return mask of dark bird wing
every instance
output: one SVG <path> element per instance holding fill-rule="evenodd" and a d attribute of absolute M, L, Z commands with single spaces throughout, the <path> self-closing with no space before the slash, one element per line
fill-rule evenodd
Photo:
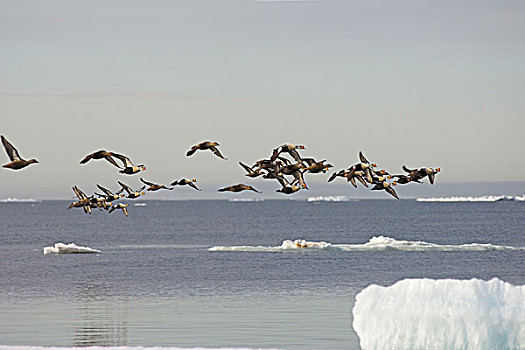
<path fill-rule="evenodd" d="M 243 167 L 247 173 L 253 173 L 253 169 L 239 161 L 239 165 Z"/>
<path fill-rule="evenodd" d="M 124 167 L 133 166 L 133 165 L 129 158 L 123 155 L 115 153 L 112 155 L 121 161 L 122 161 Z"/>
<path fill-rule="evenodd" d="M 94 154 L 94 153 L 90 154 L 89 154 L 83 158 L 80 162 L 80 164 L 84 164 L 86 163 L 93 158 Z"/>
<path fill-rule="evenodd" d="M 364 185 L 366 187 L 368 187 L 368 185 L 365 181 L 362 176 L 356 176 L 356 177 L 360 183 Z"/>
<path fill-rule="evenodd" d="M 127 192 L 129 193 L 127 194 L 132 194 L 134 192 L 130 187 L 119 181 L 118 180 L 119 185 Z"/>
<path fill-rule="evenodd" d="M 225 187 L 217 190 L 220 192 L 230 191 L 231 190 L 233 186 L 229 186 Z"/>
<path fill-rule="evenodd" d="M 404 164 L 402 167 L 402 168 L 405 172 L 410 173 L 414 171 L 416 169 L 412 169 L 412 170 L 407 168 Z"/>
<path fill-rule="evenodd" d="M 210 149 L 214 154 L 220 158 L 225 159 L 226 161 L 227 157 L 226 159 L 215 146 L 211 146 Z"/>
<path fill-rule="evenodd" d="M 149 182 L 145 180 L 142 178 L 140 178 L 140 181 L 149 186 L 153 186 L 155 184 L 150 182 Z"/>
<path fill-rule="evenodd" d="M 334 172 L 329 178 L 327 182 L 331 182 L 332 181 L 336 178 L 338 173 L 336 172 Z"/>
<path fill-rule="evenodd" d="M 303 161 L 298 152 L 294 149 L 293 149 L 289 151 L 290 154 L 298 163 L 303 164 Z"/>
<path fill-rule="evenodd" d="M 189 186 L 199 191 L 202 191 L 192 182 L 188 183 Z"/>
<path fill-rule="evenodd" d="M 189 151 L 187 151 L 186 156 L 190 156 L 194 154 L 199 148 L 199 145 L 194 145 L 194 147 L 193 145 Z"/>
<path fill-rule="evenodd" d="M 249 190 L 251 190 L 257 193 L 263 193 L 257 190 L 251 186 L 249 186 Z"/>
<path fill-rule="evenodd" d="M 282 146 L 279 147 L 275 149 L 273 149 L 273 152 L 271 158 L 270 156 L 270 161 L 273 162 L 274 162 L 282 151 Z"/>
<path fill-rule="evenodd" d="M 103 187 L 98 184 L 96 186 L 107 195 L 110 196 L 112 195 L 112 192 L 107 189 Z"/>
<path fill-rule="evenodd" d="M 110 210 L 109 208 L 109 213 L 111 213 L 117 208 L 115 206 L 111 206 Z"/>
<path fill-rule="evenodd" d="M 114 159 L 113 159 L 111 155 L 110 157 L 109 155 L 104 157 L 107 161 L 113 165 L 118 168 L 122 168 L 122 167 L 118 165 Z"/>
<path fill-rule="evenodd" d="M 310 166 L 314 165 L 318 163 L 319 163 L 321 162 L 316 162 L 315 159 L 311 158 L 302 158 L 302 160 L 308 164 Z"/>
<path fill-rule="evenodd" d="M 1 140 L 6 151 L 11 161 L 14 161 L 21 160 L 21 158 L 18 152 L 14 146 L 6 140 L 4 136 L 2 134 L 1 139 Z"/>
<path fill-rule="evenodd" d="M 353 186 L 353 187 L 357 188 L 357 185 L 355 181 L 355 177 L 349 177 L 348 180 Z"/>
<path fill-rule="evenodd" d="M 370 163 L 364 156 L 360 150 L 359 154 L 359 158 L 362 163 L 370 164 Z"/>
<path fill-rule="evenodd" d="M 390 194 L 397 199 L 399 199 L 398 195 L 397 194 L 393 188 L 391 187 L 386 187 L 385 190 Z"/>
<path fill-rule="evenodd" d="M 434 184 L 434 178 L 435 180 L 434 173 L 430 173 L 429 175 L 428 173 L 428 177 L 431 184 Z"/>

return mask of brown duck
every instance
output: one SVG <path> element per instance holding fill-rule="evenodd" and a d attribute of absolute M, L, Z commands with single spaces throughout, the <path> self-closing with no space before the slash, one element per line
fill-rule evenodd
<path fill-rule="evenodd" d="M 146 185 L 150 187 L 147 188 L 147 191 L 157 191 L 163 189 L 169 190 L 173 190 L 174 189 L 173 187 L 169 188 L 164 185 L 159 184 L 155 184 L 147 181 L 142 178 L 140 178 L 140 181 Z"/>
<path fill-rule="evenodd" d="M 217 191 L 222 192 L 227 192 L 225 191 L 234 192 L 239 192 L 247 190 L 249 190 L 253 191 L 257 193 L 262 193 L 251 186 L 243 184 L 238 184 L 236 185 L 228 186 L 220 189 Z"/>
<path fill-rule="evenodd" d="M 109 152 L 104 150 L 101 150 L 88 154 L 85 158 L 80 161 L 80 164 L 84 164 L 93 159 L 95 160 L 104 159 L 116 167 L 121 168 L 112 157 L 115 155 L 113 152 Z"/>
<path fill-rule="evenodd" d="M 205 141 L 193 146 L 192 146 L 190 150 L 186 153 L 186 156 L 190 156 L 194 154 L 197 150 L 210 150 L 218 157 L 226 160 L 227 158 L 224 157 L 220 152 L 217 147 L 218 145 L 219 147 L 219 143 L 215 142 L 207 141 Z"/>
<path fill-rule="evenodd" d="M 5 139 L 5 138 L 2 134 L 1 140 L 5 149 L 7 154 L 11 161 L 8 163 L 3 165 L 2 167 L 7 168 L 14 170 L 19 170 L 33 163 L 38 163 L 37 159 L 24 160 L 19 154 L 15 147 Z"/>
<path fill-rule="evenodd" d="M 129 175 L 131 175 L 137 173 L 141 171 L 146 170 L 146 166 L 142 164 L 135 166 L 128 157 L 119 154 L 113 153 L 113 156 L 123 162 L 124 168 L 118 172 Z"/>
<path fill-rule="evenodd" d="M 171 183 L 172 186 L 181 185 L 188 185 L 193 188 L 199 191 L 202 191 L 193 183 L 197 181 L 196 179 L 191 179 L 191 180 L 183 178 L 184 179 L 178 180 L 177 180 Z"/>

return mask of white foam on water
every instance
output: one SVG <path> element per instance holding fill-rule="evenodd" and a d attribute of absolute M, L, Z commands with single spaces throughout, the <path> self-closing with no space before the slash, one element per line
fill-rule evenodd
<path fill-rule="evenodd" d="M 357 294 L 353 312 L 353 327 L 359 337 L 361 346 L 363 350 L 378 349 L 474 349 L 479 350 L 510 349 L 525 349 L 525 286 L 515 286 L 495 278 L 489 281 L 476 279 L 468 280 L 459 280 L 405 279 L 387 287 L 371 285 Z"/>
<path fill-rule="evenodd" d="M 350 201 L 350 198 L 346 196 L 318 196 L 314 197 L 309 197 L 307 198 L 307 202 L 346 202 Z"/>
<path fill-rule="evenodd" d="M 68 254 L 91 253 L 99 253 L 102 251 L 88 247 L 78 246 L 73 243 L 67 244 L 61 243 L 57 243 L 50 247 L 44 247 L 43 254 Z"/>
<path fill-rule="evenodd" d="M 374 236 L 367 242 L 363 244 L 336 244 L 322 241 L 318 242 L 302 240 L 284 240 L 280 246 L 215 246 L 208 249 L 210 251 L 251 251 L 270 252 L 290 250 L 328 250 L 351 251 L 386 251 L 390 250 L 409 251 L 483 251 L 506 250 L 525 250 L 525 247 L 496 245 L 488 243 L 472 243 L 457 245 L 445 245 L 425 242 L 423 241 L 415 241 L 397 240 L 393 238 L 382 236 Z"/>
<path fill-rule="evenodd" d="M 210 348 L 196 347 L 190 348 L 174 347 L 142 346 L 90 346 L 88 347 L 82 347 L 80 348 L 91 350 L 261 350 L 263 349 L 249 348 L 243 348 L 239 347 L 231 348 Z M 78 350 L 80 347 L 64 347 L 42 346 L 16 346 L 0 345 L 0 350 Z M 277 349 L 272 349 L 268 348 L 267 350 L 279 350 Z"/>
<path fill-rule="evenodd" d="M 25 199 L 14 198 L 12 197 L 6 197 L 8 198 L 0 199 L 0 203 L 32 203 L 41 202 L 41 200 L 29 198 Z"/>
<path fill-rule="evenodd" d="M 448 197 L 426 198 L 417 198 L 416 201 L 421 202 L 488 202 L 511 201 L 525 201 L 525 195 L 519 196 L 495 195 L 486 195 L 488 196 L 471 197 L 473 196 L 463 197 L 458 196 Z"/>

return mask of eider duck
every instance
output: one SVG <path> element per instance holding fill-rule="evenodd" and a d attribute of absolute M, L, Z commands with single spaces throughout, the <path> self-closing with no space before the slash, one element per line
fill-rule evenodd
<path fill-rule="evenodd" d="M 384 182 L 376 183 L 374 187 L 371 188 L 371 190 L 384 190 L 390 194 L 397 199 L 399 199 L 398 195 L 392 187 L 393 185 L 394 187 L 397 183 L 395 182 L 389 183 L 385 181 Z"/>
<path fill-rule="evenodd" d="M 305 149 L 305 147 L 306 146 L 302 145 L 284 144 L 284 145 L 277 147 L 279 148 L 274 149 L 272 155 L 270 159 L 272 162 L 276 160 L 279 155 L 283 152 L 289 153 L 296 161 L 304 165 L 302 159 L 297 151 L 297 149 Z"/>
<path fill-rule="evenodd" d="M 121 209 L 127 218 L 128 214 L 127 207 L 130 205 L 128 204 L 118 203 L 111 206 L 111 209 L 109 209 L 109 213 L 113 213 L 112 212 L 117 209 Z"/>
<path fill-rule="evenodd" d="M 147 189 L 147 191 L 156 191 L 162 189 L 172 190 L 174 189 L 173 187 L 169 188 L 164 185 L 159 184 L 155 184 L 147 181 L 142 178 L 140 178 L 140 181 L 149 186 Z"/>
<path fill-rule="evenodd" d="M 31 164 L 36 163 L 40 163 L 36 159 L 24 160 L 19 154 L 15 147 L 10 143 L 6 139 L 2 134 L 1 140 L 8 156 L 10 158 L 10 162 L 1 167 L 8 168 L 14 170 L 19 170 Z"/>
<path fill-rule="evenodd" d="M 199 191 L 202 191 L 193 183 L 197 181 L 196 179 L 191 179 L 191 180 L 184 178 L 180 180 L 176 180 L 170 184 L 172 185 L 170 186 L 183 185 L 188 185 L 193 188 Z"/>
<path fill-rule="evenodd" d="M 146 166 L 142 164 L 135 166 L 128 157 L 113 152 L 113 156 L 123 162 L 124 168 L 118 172 L 124 174 L 131 175 L 137 173 L 141 171 L 146 170 Z"/>
<path fill-rule="evenodd" d="M 205 141 L 193 146 L 192 146 L 190 150 L 186 153 L 186 156 L 190 156 L 194 154 L 197 150 L 210 150 L 218 157 L 226 160 L 227 158 L 224 157 L 220 152 L 216 146 L 219 146 L 219 143 L 215 142 L 207 141 Z"/>
<path fill-rule="evenodd" d="M 111 202 L 119 199 L 120 198 L 126 196 L 122 193 L 124 190 L 122 187 L 118 192 L 114 193 L 98 184 L 96 186 L 102 191 L 103 191 L 105 195 L 101 195 L 101 196 L 105 196 L 107 202 Z M 98 195 L 100 194 L 94 193 Z"/>
<path fill-rule="evenodd" d="M 88 154 L 85 158 L 80 161 L 80 164 L 84 164 L 91 160 L 92 159 L 98 160 L 99 159 L 104 159 L 116 167 L 121 168 L 112 157 L 114 156 L 114 153 L 103 150 L 99 150 L 90 154 Z"/>
<path fill-rule="evenodd" d="M 243 184 L 238 184 L 236 185 L 231 185 L 217 190 L 220 192 L 227 192 L 225 191 L 232 192 L 239 192 L 247 190 L 249 190 L 253 191 L 257 193 L 262 193 L 251 186 Z"/>
<path fill-rule="evenodd" d="M 141 187 L 139 190 L 135 191 L 125 184 L 119 181 L 117 181 L 122 188 L 128 193 L 127 198 L 133 199 L 137 198 L 142 195 L 145 195 L 145 192 L 141 192 L 145 189 L 145 186 Z"/>

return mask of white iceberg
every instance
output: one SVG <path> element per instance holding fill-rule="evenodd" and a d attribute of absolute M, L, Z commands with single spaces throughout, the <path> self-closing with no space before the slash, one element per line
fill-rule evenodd
<path fill-rule="evenodd" d="M 387 287 L 372 285 L 366 288 L 357 295 L 353 313 L 354 318 L 353 327 L 359 337 L 362 349 L 475 349 L 479 350 L 510 349 L 525 349 L 525 286 L 515 286 L 495 278 L 489 281 L 476 279 L 468 280 L 458 280 L 406 279 Z"/>
<path fill-rule="evenodd" d="M 67 244 L 61 243 L 57 243 L 53 246 L 49 247 L 44 247 L 43 254 L 64 254 L 87 253 L 100 253 L 101 251 L 93 248 L 78 246 L 73 243 Z"/>
<path fill-rule="evenodd" d="M 307 202 L 346 202 L 350 201 L 350 198 L 346 196 L 318 196 L 314 197 L 309 197 L 307 198 Z"/>

